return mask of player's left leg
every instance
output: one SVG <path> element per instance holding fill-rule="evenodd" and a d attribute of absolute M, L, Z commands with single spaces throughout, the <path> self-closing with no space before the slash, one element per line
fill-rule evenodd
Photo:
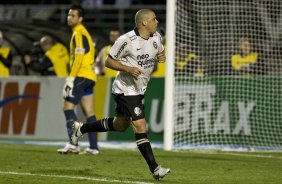
<path fill-rule="evenodd" d="M 135 96 L 128 96 L 124 97 L 127 102 L 127 109 L 130 114 L 132 121 L 131 125 L 132 125 L 135 135 L 137 147 L 146 161 L 152 174 L 153 174 L 154 178 L 158 179 L 163 177 L 171 170 L 169 169 L 160 167 L 156 162 L 155 159 L 151 146 L 150 142 L 147 136 L 147 130 L 145 116 L 143 100 L 144 96 L 142 95 L 139 95 Z"/>
<path fill-rule="evenodd" d="M 139 150 L 146 161 L 148 165 L 151 172 L 153 173 L 153 171 L 157 168 L 158 164 L 156 163 L 150 143 L 147 136 L 146 123 L 145 119 L 140 119 L 132 122 L 132 126 L 135 134 L 136 143 L 138 147 Z"/>

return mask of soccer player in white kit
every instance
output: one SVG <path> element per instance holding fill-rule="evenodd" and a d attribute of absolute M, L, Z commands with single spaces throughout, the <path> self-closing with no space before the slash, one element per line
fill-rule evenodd
<path fill-rule="evenodd" d="M 156 163 L 150 142 L 147 137 L 147 132 L 143 100 L 147 86 L 156 61 L 165 61 L 164 49 L 161 41 L 162 39 L 159 33 L 157 31 L 158 22 L 155 14 L 152 10 L 146 9 L 140 9 L 135 16 L 135 23 L 136 27 L 131 31 L 119 37 L 111 49 L 108 57 L 106 61 L 106 67 L 119 71 L 118 75 L 117 75 L 112 87 L 112 94 L 116 102 L 116 114 L 114 118 L 107 118 L 99 120 L 94 123 L 84 124 L 80 122 L 75 122 L 73 126 L 73 131 L 72 140 L 73 144 L 77 143 L 79 137 L 88 132 L 122 131 L 124 131 L 131 125 L 132 125 L 135 135 L 137 146 L 147 163 L 152 174 L 155 179 L 163 178 L 166 174 L 170 172 L 170 169 L 162 167 Z"/>

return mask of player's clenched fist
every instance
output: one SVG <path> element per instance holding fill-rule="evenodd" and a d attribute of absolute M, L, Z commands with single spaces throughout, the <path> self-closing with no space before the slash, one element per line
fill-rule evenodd
<path fill-rule="evenodd" d="M 156 56 L 156 60 L 159 62 L 165 62 L 166 58 L 165 54 L 163 53 L 165 52 L 160 52 L 162 53 L 158 53 Z"/>
<path fill-rule="evenodd" d="M 73 92 L 74 80 L 76 78 L 72 77 L 67 77 L 66 80 L 63 91 L 63 97 L 65 98 L 70 97 L 74 97 L 72 93 Z"/>

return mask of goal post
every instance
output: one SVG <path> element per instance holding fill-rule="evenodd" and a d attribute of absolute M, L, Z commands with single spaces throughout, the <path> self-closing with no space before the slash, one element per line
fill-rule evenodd
<path fill-rule="evenodd" d="M 181 149 L 211 149 L 240 150 L 244 151 L 251 150 L 282 150 L 282 26 L 282 1 L 276 0 L 250 0 L 246 1 L 238 0 L 168 0 L 167 4 L 166 35 L 166 52 L 167 56 L 165 86 L 164 150 Z"/>
<path fill-rule="evenodd" d="M 174 94 L 174 74 L 175 42 L 175 13 L 176 3 L 175 5 L 176 0 L 169 0 L 171 1 L 167 1 L 167 5 L 166 6 L 167 10 L 166 17 L 166 67 L 165 88 L 165 103 L 164 101 L 165 106 L 165 110 L 164 135 L 164 149 L 167 150 L 172 150 L 173 146 L 173 124 L 174 120 L 173 116 L 174 112 L 173 106 Z"/>

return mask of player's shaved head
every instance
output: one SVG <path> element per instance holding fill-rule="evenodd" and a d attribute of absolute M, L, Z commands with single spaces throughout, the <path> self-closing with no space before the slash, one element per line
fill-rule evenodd
<path fill-rule="evenodd" d="M 138 11 L 135 16 L 135 24 L 138 29 L 142 24 L 142 22 L 148 19 L 149 18 L 149 14 L 151 13 L 155 13 L 151 10 L 149 9 L 142 9 Z"/>

